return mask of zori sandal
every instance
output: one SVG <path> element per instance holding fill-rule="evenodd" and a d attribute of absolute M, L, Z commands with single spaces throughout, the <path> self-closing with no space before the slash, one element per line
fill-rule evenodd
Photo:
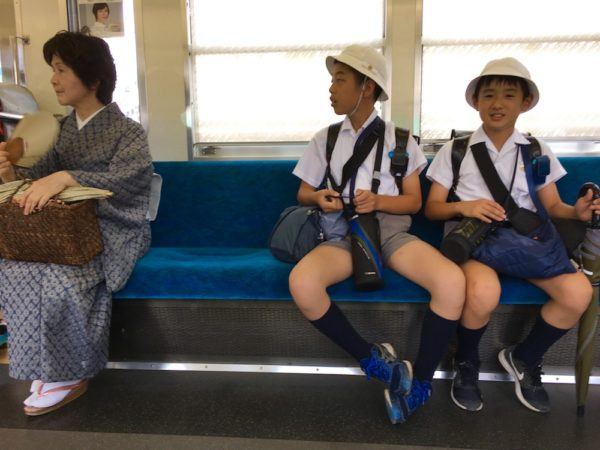
<path fill-rule="evenodd" d="M 60 408 L 70 402 L 76 399 L 82 395 L 87 391 L 88 384 L 88 380 L 86 379 L 73 384 L 58 387 L 50 389 L 44 392 L 44 385 L 49 383 L 36 383 L 37 392 L 36 392 L 26 400 L 26 405 L 24 408 L 24 413 L 29 416 L 37 416 L 45 414 Z M 62 396 L 59 394 L 56 403 L 46 404 L 52 401 L 49 397 L 53 394 L 64 393 L 66 391 L 66 395 Z M 38 406 L 30 405 L 37 402 Z"/>

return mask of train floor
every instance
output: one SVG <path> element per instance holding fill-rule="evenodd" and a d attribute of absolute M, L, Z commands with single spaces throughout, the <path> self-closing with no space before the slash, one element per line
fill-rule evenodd
<path fill-rule="evenodd" d="M 8 378 L 8 365 L 0 365 L 0 447 L 4 449 L 23 448 L 91 448 L 129 448 L 290 449 L 316 448 L 321 449 L 429 448 L 534 449 L 597 449 L 600 436 L 600 386 L 591 386 L 585 418 L 575 416 L 574 385 L 546 384 L 554 407 L 548 415 L 536 414 L 521 406 L 514 395 L 512 382 L 481 382 L 485 405 L 479 413 L 467 413 L 457 408 L 449 398 L 449 381 L 435 380 L 433 398 L 404 425 L 389 424 L 384 405 L 381 385 L 358 376 L 164 371 L 106 370 L 93 380 L 87 393 L 62 409 L 40 417 L 26 417 L 22 411 L 22 401 L 27 396 L 29 384 Z"/>

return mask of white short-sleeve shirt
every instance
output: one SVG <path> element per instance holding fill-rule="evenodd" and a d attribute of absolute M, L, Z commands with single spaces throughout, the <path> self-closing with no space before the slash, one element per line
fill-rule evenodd
<path fill-rule="evenodd" d="M 511 194 L 517 205 L 536 212 L 536 208 L 530 196 L 522 157 L 518 149 L 519 144 L 526 145 L 530 143 L 516 128 L 499 152 L 481 126 L 472 135 L 464 158 L 460 167 L 456 194 L 463 201 L 469 201 L 481 199 L 494 199 L 484 180 L 475 161 L 470 146 L 481 142 L 485 143 L 495 168 L 507 189 L 509 189 L 516 158 L 518 157 L 515 179 Z M 427 171 L 427 178 L 438 183 L 448 190 L 452 187 L 453 176 L 451 159 L 452 141 L 449 141 L 439 150 Z M 539 140 L 542 153 L 550 157 L 550 172 L 544 183 L 536 186 L 536 191 L 560 179 L 567 173 L 547 144 Z"/>
<path fill-rule="evenodd" d="M 327 166 L 326 157 L 326 144 L 328 128 L 324 128 L 315 134 L 292 173 L 313 187 L 318 188 L 322 183 Z M 378 115 L 375 110 L 358 131 L 354 131 L 348 116 L 344 119 L 333 151 L 330 164 L 332 175 L 337 184 L 341 182 L 342 170 L 344 165 L 352 155 L 356 141 L 362 132 Z M 380 184 L 378 194 L 385 195 L 398 195 L 398 190 L 390 170 L 390 158 L 389 154 L 395 147 L 395 125 L 391 122 L 386 122 L 386 126 L 381 171 Z M 358 169 L 356 180 L 355 189 L 370 190 L 375 160 L 377 143 L 375 144 L 370 154 Z M 427 164 L 427 160 L 413 137 L 409 136 L 407 147 L 409 162 L 405 178 L 416 171 L 421 172 Z M 348 182 L 343 192 L 344 196 L 349 196 L 350 182 Z"/>

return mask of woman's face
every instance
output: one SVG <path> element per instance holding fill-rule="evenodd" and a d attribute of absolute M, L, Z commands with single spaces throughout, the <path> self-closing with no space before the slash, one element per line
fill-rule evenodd
<path fill-rule="evenodd" d="M 58 102 L 64 106 L 71 106 L 75 108 L 79 105 L 88 100 L 91 96 L 95 98 L 95 91 L 89 88 L 80 80 L 72 69 L 64 63 L 58 55 L 54 55 L 51 61 L 51 65 L 53 72 L 51 79 L 51 83 L 57 97 Z"/>
<path fill-rule="evenodd" d="M 109 14 L 109 10 L 106 6 L 106 8 L 100 9 L 96 12 L 96 17 L 97 21 L 104 23 L 106 23 L 108 20 Z"/>

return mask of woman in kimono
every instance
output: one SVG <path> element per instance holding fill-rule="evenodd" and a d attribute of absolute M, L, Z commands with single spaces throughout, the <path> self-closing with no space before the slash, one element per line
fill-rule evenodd
<path fill-rule="evenodd" d="M 40 415 L 54 410 L 85 393 L 89 380 L 105 367 L 107 360 L 112 293 L 122 288 L 130 275 L 137 260 L 147 251 L 150 241 L 150 228 L 146 219 L 153 169 L 146 136 L 141 126 L 123 115 L 112 99 L 116 78 L 115 66 L 108 46 L 102 39 L 77 33 L 61 32 L 45 43 L 43 51 L 45 60 L 53 70 L 51 82 L 60 104 L 71 106 L 74 110 L 61 121 L 61 130 L 55 147 L 26 172 L 13 168 L 8 160 L 4 144 L 0 144 L 0 176 L 5 183 L 24 176 L 35 180 L 22 196 L 15 198 L 26 216 L 42 209 L 52 197 L 68 186 L 87 186 L 111 190 L 115 195 L 98 203 L 97 214 L 104 247 L 103 252 L 87 264 L 76 266 L 26 262 L 0 259 L 0 306 L 5 310 L 9 331 L 9 375 L 19 380 L 32 380 L 31 394 L 24 402 L 26 415 Z"/>

